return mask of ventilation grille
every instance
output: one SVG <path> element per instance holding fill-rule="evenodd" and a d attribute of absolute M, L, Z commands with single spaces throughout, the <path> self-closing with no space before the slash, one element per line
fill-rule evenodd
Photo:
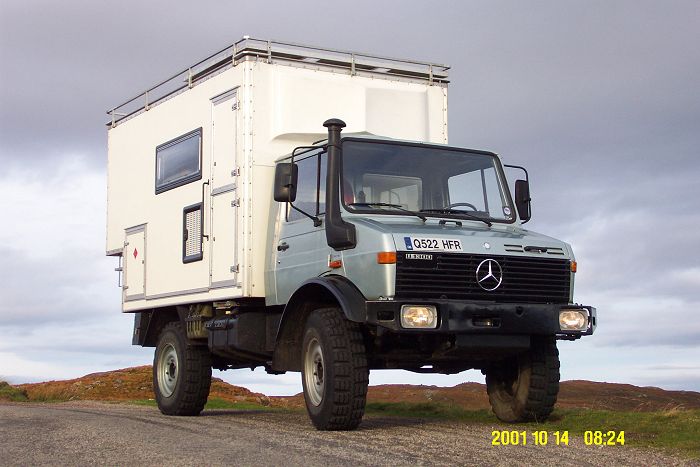
<path fill-rule="evenodd" d="M 499 255 L 492 256 L 448 253 L 430 253 L 431 260 L 421 260 L 407 259 L 405 252 L 397 252 L 396 291 L 396 298 L 481 300 L 511 303 L 568 303 L 570 291 L 570 264 L 569 260 L 543 257 L 505 256 Z M 479 286 L 476 277 L 477 266 L 486 259 L 492 259 L 498 262 L 502 270 L 502 283 L 494 291 L 487 291 Z"/>
<path fill-rule="evenodd" d="M 184 218 L 183 227 L 183 263 L 201 260 L 203 256 L 202 247 L 202 202 L 198 204 L 186 207 L 183 211 Z"/>
<path fill-rule="evenodd" d="M 548 255 L 553 255 L 564 256 L 565 254 L 562 248 L 558 248 L 548 247 L 547 252 Z"/>
<path fill-rule="evenodd" d="M 549 255 L 564 256 L 565 254 L 562 248 L 554 247 L 549 247 L 527 246 L 523 247 L 523 245 L 511 244 L 504 244 L 505 251 L 510 252 L 519 252 L 517 253 L 530 252 L 541 253 Z"/>

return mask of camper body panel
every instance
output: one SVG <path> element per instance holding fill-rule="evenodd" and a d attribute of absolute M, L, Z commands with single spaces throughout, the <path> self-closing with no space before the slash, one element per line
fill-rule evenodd
<path fill-rule="evenodd" d="M 126 238 L 126 231 L 144 225 L 144 249 L 137 254 L 139 260 L 124 261 L 124 279 L 143 273 L 143 284 L 138 294 L 126 282 L 123 291 L 123 311 L 130 312 L 167 306 L 250 297 L 265 297 L 271 305 L 280 303 L 275 288 L 275 250 L 279 236 L 275 227 L 277 207 L 272 200 L 275 161 L 298 146 L 309 145 L 324 138 L 326 134 L 319 124 L 331 115 L 345 115 L 352 123 L 348 130 L 357 134 L 379 134 L 393 138 L 447 143 L 447 84 L 395 77 L 360 76 L 318 67 L 303 67 L 246 59 L 197 85 L 129 118 L 109 129 L 107 254 L 129 258 L 135 251 Z M 157 190 L 157 149 L 194 131 L 201 139 L 200 174 L 194 180 L 162 191 Z M 201 252 L 191 257 L 184 250 L 197 246 L 191 228 L 201 218 Z M 201 203 L 201 211 L 192 214 L 185 211 L 196 208 Z M 327 254 L 319 251 L 320 264 L 324 262 Z"/>
<path fill-rule="evenodd" d="M 123 239 L 125 230 L 141 224 L 147 225 L 144 251 L 140 254 L 145 262 L 145 286 L 143 294 L 132 294 L 127 287 L 123 290 L 124 312 L 167 305 L 224 298 L 241 294 L 235 279 L 235 274 L 213 259 L 213 253 L 222 258 L 233 255 L 218 251 L 212 229 L 222 230 L 221 241 L 235 229 L 235 223 L 227 222 L 225 218 L 238 220 L 230 200 L 235 194 L 235 189 L 227 191 L 220 188 L 236 182 L 218 166 L 232 167 L 239 158 L 237 119 L 225 115 L 216 107 L 227 104 L 215 99 L 224 93 L 232 91 L 242 84 L 243 74 L 240 69 L 233 68 L 186 92 L 172 98 L 109 130 L 109 143 L 107 252 L 120 252 L 126 259 L 134 255 L 134 248 Z M 199 138 L 199 175 L 192 181 L 158 192 L 157 181 L 156 148 L 195 131 Z M 187 221 L 199 220 L 198 232 L 204 240 L 191 261 L 187 261 L 183 235 Z M 132 275 L 132 262 L 126 261 L 124 265 L 124 278 Z M 200 209 L 195 217 L 185 211 L 198 205 Z M 226 291 L 216 287 L 221 283 L 230 284 Z M 189 244 L 196 246 L 197 240 L 191 238 Z M 228 106 L 231 113 L 239 112 Z M 216 122 L 220 127 L 215 131 Z"/>

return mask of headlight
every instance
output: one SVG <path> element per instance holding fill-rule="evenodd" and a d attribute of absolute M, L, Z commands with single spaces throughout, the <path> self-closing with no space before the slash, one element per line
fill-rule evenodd
<path fill-rule="evenodd" d="M 588 327 L 588 311 L 581 309 L 576 310 L 561 310 L 559 314 L 559 319 L 560 329 L 563 331 L 586 331 Z"/>
<path fill-rule="evenodd" d="M 402 305 L 401 310 L 401 326 L 404 328 L 437 328 L 437 311 L 435 306 Z"/>

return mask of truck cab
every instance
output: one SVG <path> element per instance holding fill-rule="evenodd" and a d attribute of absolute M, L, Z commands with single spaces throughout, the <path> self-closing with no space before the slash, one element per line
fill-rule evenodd
<path fill-rule="evenodd" d="M 558 389 L 559 365 L 555 339 L 576 339 L 594 332 L 596 309 L 572 303 L 576 262 L 569 244 L 522 228 L 530 216 L 529 181 L 517 180 L 515 195 L 511 195 L 501 161 L 495 153 L 448 146 L 370 137 L 339 137 L 345 122 L 333 118 L 324 124 L 329 130 L 329 140 L 315 147 L 302 147 L 277 162 L 275 184 L 276 216 L 270 260 L 268 302 L 286 306 L 281 328 L 289 327 L 290 320 L 307 321 L 313 311 L 305 304 L 326 301 L 338 316 L 356 325 L 362 340 L 368 370 L 395 368 L 424 373 L 456 373 L 477 367 L 486 374 L 490 400 L 497 415 L 504 421 L 544 420 L 552 410 Z M 297 332 L 298 349 L 291 360 L 276 355 L 276 367 L 301 369 L 310 412 L 323 399 L 331 350 L 319 351 L 324 342 L 318 337 L 311 345 Z"/>

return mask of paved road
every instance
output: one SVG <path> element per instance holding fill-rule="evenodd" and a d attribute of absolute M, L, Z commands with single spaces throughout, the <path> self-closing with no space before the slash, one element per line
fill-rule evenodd
<path fill-rule="evenodd" d="M 70 402 L 58 404 L 22 404 L 0 403 L 0 465 L 223 465 L 302 465 L 306 466 L 407 465 L 674 465 L 700 465 L 656 453 L 625 447 L 586 447 L 581 440 L 573 439 L 570 446 L 523 446 L 491 447 L 491 429 L 509 429 L 513 427 L 376 417 L 366 417 L 359 430 L 352 432 L 317 432 L 303 414 L 224 410 L 206 411 L 200 417 L 165 417 L 154 408 L 128 405 L 91 402 Z"/>

